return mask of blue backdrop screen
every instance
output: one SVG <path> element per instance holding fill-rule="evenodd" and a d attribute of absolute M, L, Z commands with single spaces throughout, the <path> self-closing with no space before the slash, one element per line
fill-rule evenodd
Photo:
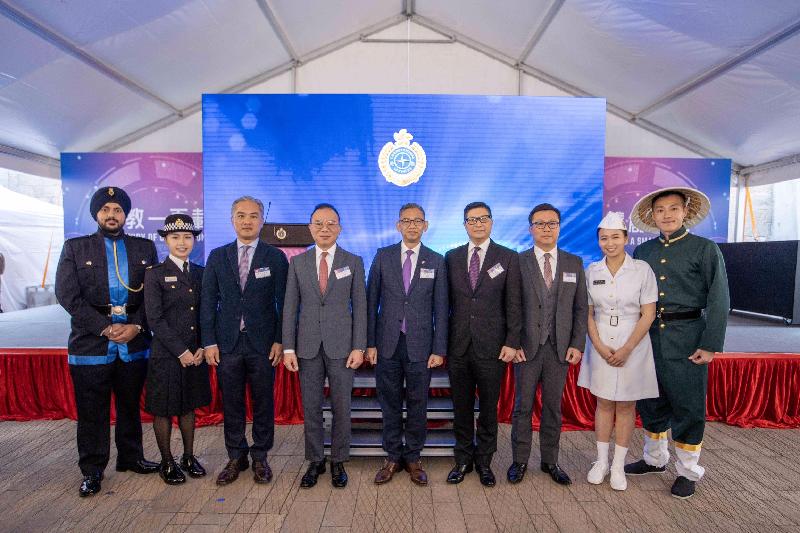
<path fill-rule="evenodd" d="M 563 211 L 560 247 L 591 260 L 599 257 L 594 231 L 602 215 L 606 101 L 602 99 L 561 97 L 402 95 L 204 95 L 203 100 L 203 153 L 206 251 L 235 239 L 230 220 L 231 201 L 245 193 L 271 203 L 268 221 L 287 223 L 308 222 L 313 206 L 323 201 L 335 205 L 341 214 L 342 231 L 339 242 L 345 248 L 363 257 L 368 266 L 377 248 L 400 241 L 395 225 L 400 205 L 412 201 L 424 206 L 430 227 L 422 242 L 442 253 L 468 240 L 463 224 L 463 207 L 471 201 L 484 201 L 493 208 L 493 240 L 521 251 L 532 245 L 526 216 L 535 204 L 548 201 Z M 401 186 L 417 177 L 417 182 Z"/>

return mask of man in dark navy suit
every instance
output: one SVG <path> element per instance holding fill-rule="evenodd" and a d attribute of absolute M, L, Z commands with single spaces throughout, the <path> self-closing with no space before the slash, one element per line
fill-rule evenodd
<path fill-rule="evenodd" d="M 157 262 L 157 253 L 153 241 L 123 234 L 123 227 L 132 202 L 125 191 L 117 187 L 104 187 L 96 191 L 90 202 L 90 213 L 99 225 L 96 233 L 71 239 L 65 242 L 57 269 L 55 289 L 58 301 L 71 316 L 71 331 L 68 346 L 68 361 L 73 384 L 78 418 L 77 431 L 78 464 L 84 477 L 79 490 L 80 496 L 85 497 L 99 492 L 104 471 L 110 456 L 110 404 L 112 390 L 115 398 L 116 419 L 115 440 L 118 452 L 116 468 L 119 472 L 129 470 L 142 474 L 158 472 L 158 464 L 143 459 L 140 398 L 147 371 L 147 361 L 151 336 L 145 320 L 142 289 L 145 269 Z"/>
<path fill-rule="evenodd" d="M 375 484 L 387 483 L 404 464 L 414 484 L 427 485 L 427 477 L 419 458 L 425 443 L 427 420 L 427 405 L 432 368 L 442 366 L 447 347 L 448 298 L 446 269 L 443 257 L 421 243 L 422 236 L 428 227 L 423 208 L 411 202 L 401 207 L 396 227 L 402 236 L 402 242 L 378 250 L 371 267 L 368 280 L 368 342 L 367 357 L 376 368 L 376 388 L 383 416 L 383 447 L 388 457 L 375 477 Z M 405 397 L 407 411 L 405 432 L 403 426 L 403 401 Z"/>
<path fill-rule="evenodd" d="M 508 363 L 514 359 L 519 348 L 522 319 L 519 256 L 515 251 L 499 245 L 491 240 L 492 216 L 489 206 L 482 202 L 473 202 L 464 207 L 464 224 L 470 242 L 447 252 L 446 259 L 449 285 L 450 307 L 448 366 L 454 407 L 455 465 L 448 475 L 447 483 L 460 483 L 474 465 L 483 486 L 495 486 L 496 480 L 490 466 L 497 444 L 497 408 L 502 380 Z M 476 387 L 479 395 L 480 411 L 476 429 L 474 419 L 474 406 Z"/>
<path fill-rule="evenodd" d="M 217 485 L 226 485 L 236 480 L 240 472 L 249 468 L 248 454 L 252 455 L 254 479 L 257 483 L 268 483 L 273 475 L 266 456 L 274 442 L 274 404 L 273 395 L 274 367 L 282 360 L 281 321 L 288 267 L 288 262 L 282 251 L 258 240 L 264 221 L 264 206 L 260 200 L 246 195 L 232 202 L 231 219 L 237 237 L 236 241 L 211 251 L 204 271 L 200 321 L 202 342 L 207 362 L 216 368 L 223 397 L 224 435 L 229 461 L 217 478 Z M 245 389 L 248 382 L 250 386 L 253 413 L 252 446 L 248 445 L 245 433 Z"/>

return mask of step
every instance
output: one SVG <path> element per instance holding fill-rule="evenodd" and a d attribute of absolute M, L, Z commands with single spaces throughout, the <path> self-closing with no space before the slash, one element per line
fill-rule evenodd
<path fill-rule="evenodd" d="M 353 388 L 375 388 L 376 384 L 374 367 L 361 367 L 355 371 Z M 430 388 L 450 388 L 450 383 L 448 373 L 446 369 L 440 368 L 431 369 L 431 379 Z M 324 386 L 328 386 L 327 378 Z"/>
<path fill-rule="evenodd" d="M 377 397 L 362 397 L 356 396 L 351 399 L 351 418 L 356 419 L 382 419 L 382 412 Z M 427 414 L 428 420 L 453 420 L 453 409 L 452 398 L 448 397 L 432 397 L 428 399 Z M 326 419 L 332 416 L 329 398 L 325 397 L 323 404 L 323 415 Z M 480 407 L 476 398 L 474 409 L 477 413 Z M 403 418 L 405 418 L 407 413 L 405 401 L 403 407 Z"/>
<path fill-rule="evenodd" d="M 385 456 L 382 446 L 382 435 L 380 429 L 366 429 L 353 427 L 352 431 L 350 452 L 351 456 Z M 427 457 L 436 456 L 452 456 L 455 439 L 452 429 L 428 429 L 425 446 L 420 454 Z M 330 454 L 330 432 L 325 431 L 325 454 Z"/>

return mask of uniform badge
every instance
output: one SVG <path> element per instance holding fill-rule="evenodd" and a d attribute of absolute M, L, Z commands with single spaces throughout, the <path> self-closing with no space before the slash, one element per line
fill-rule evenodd
<path fill-rule="evenodd" d="M 182 219 L 178 218 L 175 223 L 175 225 L 179 228 L 183 227 L 184 226 L 184 222 Z"/>
<path fill-rule="evenodd" d="M 388 142 L 384 145 L 378 157 L 378 165 L 381 172 L 387 181 L 401 187 L 407 186 L 419 181 L 426 168 L 426 154 L 418 142 L 410 143 L 414 136 L 405 129 L 401 129 L 394 134 L 395 143 Z"/>
<path fill-rule="evenodd" d="M 86 261 L 86 263 L 84 263 L 88 266 L 91 266 L 92 265 L 92 261 Z"/>
<path fill-rule="evenodd" d="M 107 194 L 110 196 L 114 196 L 115 192 L 113 188 L 114 187 L 109 187 L 107 191 Z"/>

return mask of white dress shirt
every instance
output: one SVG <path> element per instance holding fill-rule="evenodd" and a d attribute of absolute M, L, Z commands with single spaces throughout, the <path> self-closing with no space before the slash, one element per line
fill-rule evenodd
<path fill-rule="evenodd" d="M 473 253 L 476 248 L 478 249 L 478 255 L 480 260 L 479 265 L 479 271 L 482 270 L 483 263 L 486 255 L 486 252 L 490 243 L 490 239 L 486 239 L 482 244 L 478 245 L 474 244 L 471 240 L 468 244 L 467 265 L 468 272 L 470 264 Z"/>
<path fill-rule="evenodd" d="M 328 278 L 330 279 L 330 275 L 332 270 L 332 266 L 335 253 L 338 245 L 334 243 L 328 250 L 325 250 L 328 254 L 326 258 L 328 274 Z M 323 250 L 315 245 L 316 263 L 316 269 L 318 278 L 319 280 L 320 264 L 322 257 Z"/>
<path fill-rule="evenodd" d="M 557 264 L 558 250 L 556 246 L 548 252 L 546 252 L 538 247 L 539 246 L 534 246 L 534 251 L 542 276 L 544 276 L 544 269 L 545 261 L 544 254 L 549 252 L 550 256 L 550 263 L 552 271 L 553 277 L 554 282 L 557 271 Z"/>
<path fill-rule="evenodd" d="M 241 259 L 244 248 L 244 246 L 249 246 L 250 248 L 248 251 L 248 272 L 250 271 L 256 247 L 258 243 L 256 240 L 250 243 L 245 243 L 237 239 L 237 251 L 238 249 L 237 260 L 238 258 L 237 264 Z"/>

